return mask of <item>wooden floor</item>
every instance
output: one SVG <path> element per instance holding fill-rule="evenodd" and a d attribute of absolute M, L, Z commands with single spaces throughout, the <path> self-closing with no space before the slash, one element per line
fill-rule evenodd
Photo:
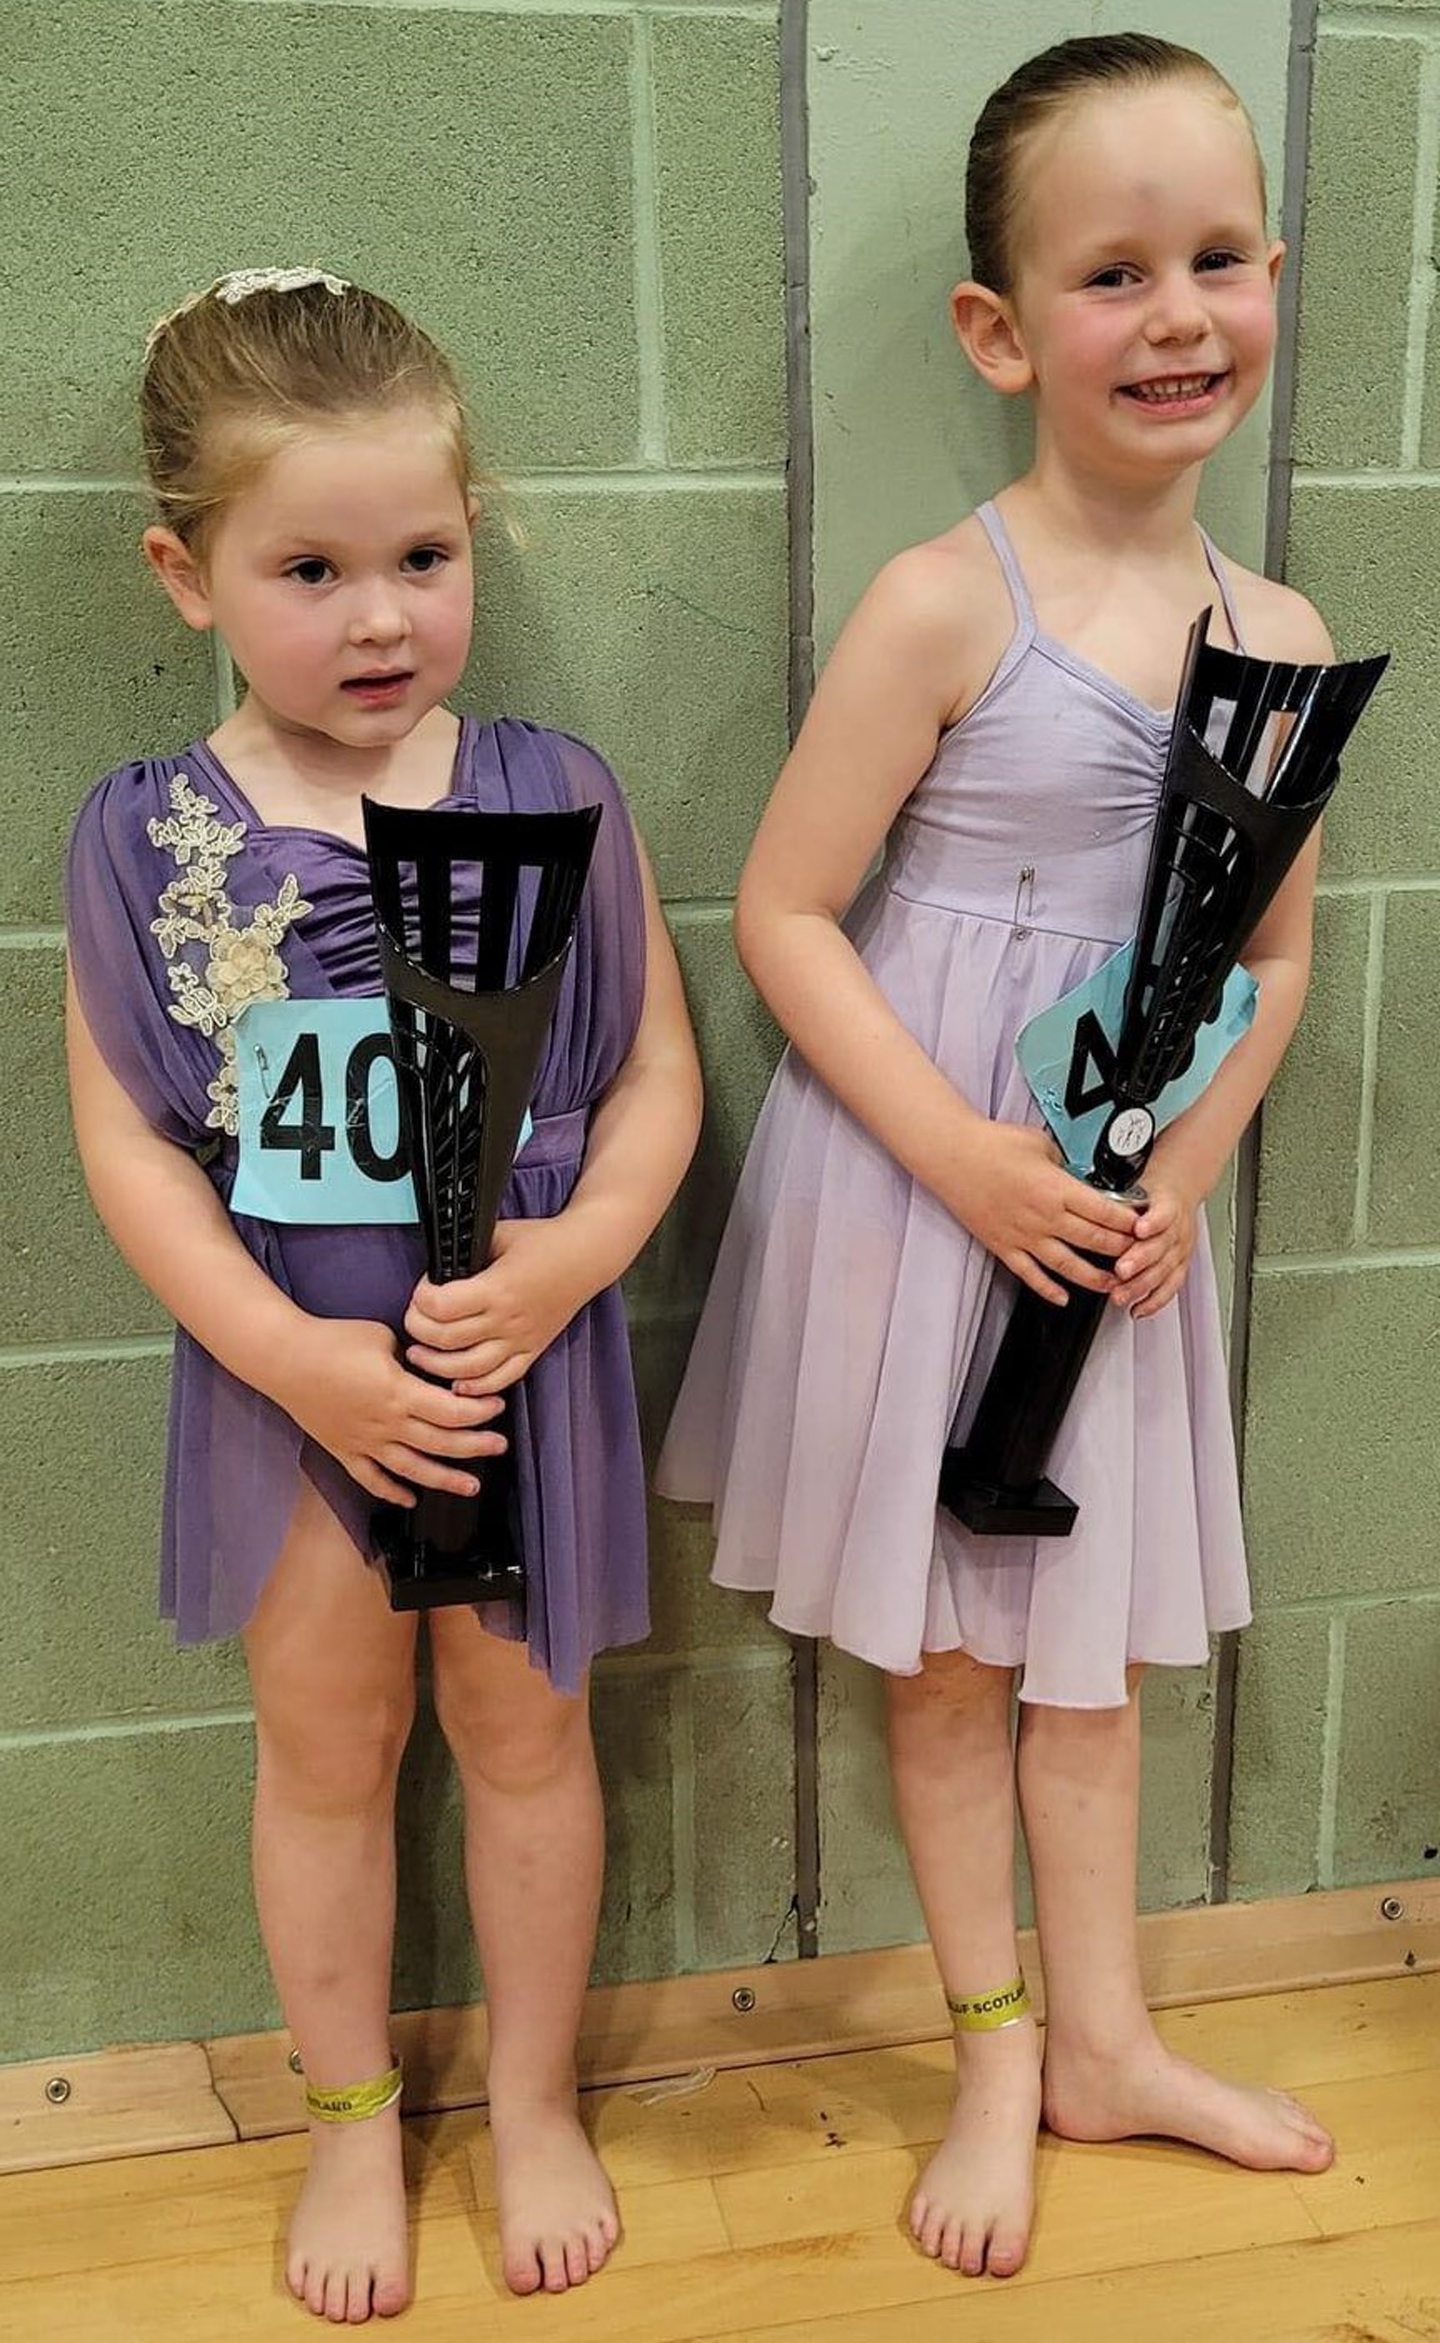
<path fill-rule="evenodd" d="M 1172 2011 L 1160 2023 L 1175 2045 L 1225 2070 L 1301 2091 L 1340 2138 L 1339 2163 L 1321 2178 L 1244 2174 L 1178 2147 L 1042 2145 L 1037 2243 L 1023 2275 L 1007 2283 L 964 2281 L 925 2261 L 906 2239 L 899 2212 L 925 2146 L 939 2134 L 947 2102 L 947 2053 L 935 2044 L 734 2071 L 691 2084 L 594 2093 L 593 2125 L 619 2191 L 627 2235 L 608 2271 L 564 2299 L 512 2300 L 498 2278 L 489 2140 L 480 2114 L 449 2115 L 408 2125 L 419 2299 L 401 2323 L 377 2331 L 423 2343 L 697 2343 L 700 2338 L 762 2338 L 764 2343 L 1219 2343 L 1399 2343 L 1440 2337 L 1440 1974 Z M 303 2141 L 291 2138 L 0 2178 L 0 2338 L 14 2343 L 289 2343 L 317 2331 L 281 2289 L 281 2233 L 302 2165 Z"/>

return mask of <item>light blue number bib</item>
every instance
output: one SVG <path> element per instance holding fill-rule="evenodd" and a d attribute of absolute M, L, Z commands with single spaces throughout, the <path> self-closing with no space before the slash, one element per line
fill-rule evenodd
<path fill-rule="evenodd" d="M 384 998 L 263 1001 L 248 1007 L 234 1028 L 240 1121 L 238 1170 L 230 1201 L 233 1211 L 288 1225 L 414 1224 L 418 1216 L 400 1118 L 388 1015 Z"/>
<path fill-rule="evenodd" d="M 1058 1002 L 1026 1024 L 1016 1040 L 1016 1056 L 1029 1087 L 1072 1168 L 1088 1171 L 1096 1144 L 1112 1107 L 1113 1056 L 1123 1021 L 1124 996 L 1133 957 L 1133 943 L 1128 943 Z M 1252 1024 L 1259 987 L 1249 972 L 1239 965 L 1230 974 L 1215 1010 L 1199 1031 L 1191 1060 L 1151 1104 L 1158 1130 L 1173 1120 L 1199 1097 L 1222 1062 Z"/>
<path fill-rule="evenodd" d="M 249 1006 L 234 1027 L 239 1108 L 239 1163 L 229 1206 L 237 1213 L 289 1225 L 415 1224 L 418 1215 L 400 1117 L 388 1013 L 383 997 L 264 1001 Z M 533 1126 L 527 1113 L 518 1142 L 522 1149 Z"/>

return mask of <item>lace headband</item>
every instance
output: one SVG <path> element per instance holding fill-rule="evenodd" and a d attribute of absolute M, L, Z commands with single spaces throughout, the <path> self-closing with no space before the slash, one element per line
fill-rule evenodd
<path fill-rule="evenodd" d="M 316 267 L 233 270 L 208 287 L 191 295 L 153 325 L 146 338 L 145 359 L 149 358 L 159 337 L 173 321 L 211 297 L 232 307 L 259 292 L 288 292 L 321 283 L 332 296 L 342 296 L 352 288 L 346 281 Z"/>

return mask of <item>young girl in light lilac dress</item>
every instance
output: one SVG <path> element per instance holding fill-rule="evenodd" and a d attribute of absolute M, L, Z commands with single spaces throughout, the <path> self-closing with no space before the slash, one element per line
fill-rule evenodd
<path fill-rule="evenodd" d="M 740 888 L 736 930 L 745 964 L 791 1041 L 754 1137 L 661 1466 L 662 1488 L 714 1504 L 721 1583 L 772 1593 L 772 1618 L 791 1632 L 827 1637 L 885 1671 L 895 1800 L 956 2029 L 959 2087 L 949 2130 L 914 2191 L 910 2224 L 924 2251 L 967 2273 L 1016 2271 L 1028 2248 L 1037 2122 L 1075 2140 L 1174 2135 L 1255 2167 L 1323 2168 L 1330 2138 L 1290 2099 L 1209 2077 L 1161 2045 L 1142 1999 L 1134 1923 L 1141 1668 L 1205 1663 L 1211 1636 L 1250 1615 L 1221 1331 L 1203 1207 L 1292 1034 L 1307 983 L 1316 848 L 1304 853 L 1244 953 L 1261 989 L 1254 1028 L 1154 1150 L 1143 1211 L 1089 1190 L 1062 1169 L 1014 1060 L 1017 1032 L 1133 935 L 1187 628 L 1208 604 L 1213 639 L 1271 659 L 1330 659 L 1326 630 L 1300 595 L 1224 563 L 1194 519 L 1201 468 L 1260 396 L 1273 349 L 1278 268 L 1253 130 L 1233 90 L 1196 54 L 1133 34 L 1069 42 L 1028 62 L 984 108 L 971 146 L 966 205 L 973 275 L 952 297 L 959 339 L 985 383 L 1034 410 L 1034 463 L 998 499 L 883 569 L 844 631 L 762 824 Z M 981 1540 L 935 1509 L 937 1466 L 959 1404 L 992 1353 L 1019 1279 L 1060 1304 L 1056 1272 L 1113 1300 L 1050 1468 L 1081 1509 L 1067 1541 Z M 1033 1874 L 1048 2005 L 1043 2073 L 1014 1941 L 1013 1844 L 1016 1788 Z M 1009 1706 L 1018 1672 L 1021 1722 L 1013 1754 Z"/>
<path fill-rule="evenodd" d="M 368 1557 L 375 1500 L 411 1504 L 416 1484 L 465 1494 L 506 1441 L 514 1451 L 530 1588 L 524 1625 L 504 1610 L 439 1609 L 429 1617 L 436 1707 L 465 1789 L 467 1879 L 489 2003 L 489 2096 L 505 2275 L 516 2291 L 561 2290 L 598 2270 L 618 2235 L 614 2196 L 578 2121 L 573 2054 L 599 1904 L 603 1826 L 584 1692 L 592 1656 L 647 1632 L 643 1482 L 619 1277 L 656 1225 L 687 1163 L 698 1121 L 698 1077 L 673 953 L 618 786 L 583 744 L 523 723 L 450 712 L 472 635 L 474 489 L 463 407 L 449 363 L 389 302 L 313 270 L 245 272 L 189 302 L 151 336 L 141 397 L 147 461 L 160 515 L 144 550 L 184 622 L 222 632 L 246 687 L 237 710 L 205 740 L 124 766 L 99 784 L 79 814 L 69 867 L 69 1038 L 76 1133 L 94 1200 L 118 1247 L 177 1319 L 161 1594 L 183 1642 L 242 1632 L 253 1689 L 258 1750 L 253 1863 L 261 1929 L 306 2081 L 312 2152 L 286 2258 L 289 2286 L 318 2316 L 351 2323 L 401 2310 L 409 2296 L 397 2070 L 387 2032 L 395 1897 L 394 1795 L 414 1705 L 415 1614 L 396 1614 Z M 472 1279 L 431 1287 L 416 1226 L 297 1226 L 227 1210 L 238 1163 L 235 1027 L 253 1001 L 379 994 L 380 976 L 362 837 L 361 793 L 400 807 L 603 808 L 594 864 L 489 1267 Z"/>

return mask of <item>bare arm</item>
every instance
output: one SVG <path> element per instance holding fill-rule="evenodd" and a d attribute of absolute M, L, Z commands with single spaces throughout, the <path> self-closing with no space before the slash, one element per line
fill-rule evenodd
<path fill-rule="evenodd" d="M 646 978 L 641 1014 L 631 1049 L 592 1117 L 581 1176 L 561 1218 L 584 1258 L 592 1295 L 624 1274 L 648 1240 L 674 1197 L 693 1154 L 700 1128 L 702 1093 L 700 1070 L 675 953 L 646 855 L 638 846 L 646 928 Z"/>
<path fill-rule="evenodd" d="M 910 1173 L 943 1199 L 953 1190 L 968 1138 L 983 1119 L 965 1102 L 899 1020 L 839 926 L 897 812 L 930 763 L 961 682 L 954 650 L 955 616 L 945 597 L 959 586 L 929 549 L 918 549 L 881 573 L 849 621 L 819 682 L 801 733 L 773 791 L 746 864 L 737 897 L 735 928 L 741 962 L 783 1029 L 830 1089 Z"/>
<path fill-rule="evenodd" d="M 1305 845 L 1243 953 L 1243 963 L 1260 986 L 1252 1028 L 1229 1054 L 1197 1101 L 1159 1137 L 1152 1159 L 1157 1174 L 1181 1183 L 1197 1202 L 1210 1194 L 1275 1074 L 1299 1020 L 1308 987 L 1312 947 L 1314 885 L 1320 850 L 1318 832 Z"/>
<path fill-rule="evenodd" d="M 90 1194 L 103 1224 L 127 1263 L 179 1322 L 236 1377 L 270 1397 L 279 1361 L 300 1334 L 303 1315 L 248 1255 L 208 1177 L 189 1153 L 152 1130 L 105 1062 L 85 1022 L 72 977 L 67 982 L 66 1023 L 67 1058 L 75 1135 Z"/>
<path fill-rule="evenodd" d="M 1006 639 L 995 631 L 993 586 L 980 566 L 927 546 L 890 564 L 860 604 L 826 669 L 800 737 L 773 793 L 742 878 L 735 923 L 741 959 L 779 1022 L 824 1082 L 893 1157 L 1026 1282 L 1053 1301 L 1065 1298 L 1047 1269 L 1098 1288 L 1109 1282 L 1074 1250 L 1118 1251 L 1134 1226 L 1134 1212 L 1073 1180 L 1059 1166 L 1048 1138 L 1035 1129 L 995 1124 L 964 1099 L 897 1017 L 838 924 L 896 814 L 932 760 L 942 728 L 985 681 Z"/>
<path fill-rule="evenodd" d="M 400 1367 L 391 1331 L 371 1321 L 329 1320 L 309 1315 L 282 1293 L 246 1251 L 208 1177 L 189 1153 L 152 1130 L 104 1060 L 85 1021 L 72 978 L 67 983 L 67 1052 L 75 1133 L 86 1178 L 98 1214 L 126 1261 L 183 1327 L 237 1378 L 279 1405 L 375 1495 L 413 1503 L 403 1478 L 465 1494 L 476 1486 L 470 1474 L 435 1460 L 433 1452 L 456 1461 L 496 1452 L 504 1442 L 479 1428 L 495 1410 L 433 1388 Z"/>

